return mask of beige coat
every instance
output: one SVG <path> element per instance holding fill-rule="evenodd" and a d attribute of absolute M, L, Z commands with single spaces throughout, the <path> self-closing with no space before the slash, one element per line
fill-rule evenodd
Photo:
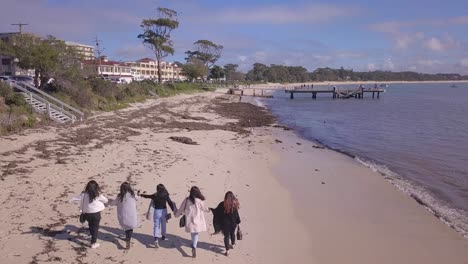
<path fill-rule="evenodd" d="M 204 212 L 208 212 L 210 211 L 203 201 L 197 198 L 195 200 L 195 204 L 192 203 L 190 199 L 186 198 L 182 203 L 178 210 L 176 214 L 177 217 L 184 215 L 186 216 L 186 224 L 185 228 L 186 232 L 193 233 L 203 232 L 207 231 L 206 222 Z"/>

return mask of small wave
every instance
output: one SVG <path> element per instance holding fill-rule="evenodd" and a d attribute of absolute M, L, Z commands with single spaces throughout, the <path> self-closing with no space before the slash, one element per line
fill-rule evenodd
<path fill-rule="evenodd" d="M 256 98 L 254 99 L 255 105 L 256 105 L 263 108 L 266 108 L 265 104 L 262 102 L 260 98 Z"/>
<path fill-rule="evenodd" d="M 391 170 L 386 166 L 377 164 L 373 161 L 365 160 L 363 158 L 355 156 L 355 160 L 363 165 L 380 174 L 397 188 L 401 191 L 407 194 L 417 201 L 420 204 L 437 217 L 444 223 L 454 229 L 467 239 L 468 237 L 468 213 L 462 210 L 455 209 L 448 206 L 438 199 L 433 196 L 429 191 L 422 187 L 417 185 L 414 183 L 402 178 L 401 176 Z"/>

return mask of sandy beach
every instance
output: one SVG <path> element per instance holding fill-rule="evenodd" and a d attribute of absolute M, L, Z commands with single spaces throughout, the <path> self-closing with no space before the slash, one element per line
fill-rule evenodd
<path fill-rule="evenodd" d="M 46 127 L 0 138 L 0 177 L 3 190 L 0 194 L 2 213 L 0 217 L 0 263 L 194 263 L 360 263 L 468 263 L 468 240 L 443 223 L 413 199 L 399 191 L 380 175 L 349 157 L 300 138 L 292 131 L 275 123 L 275 119 L 264 109 L 245 103 L 239 103 L 239 96 L 226 96 L 215 92 L 146 101 L 124 110 L 97 115 L 74 127 Z M 212 235 L 211 214 L 206 214 L 209 224 L 209 232 L 201 234 L 197 259 L 190 258 L 189 234 L 178 226 L 178 219 L 168 220 L 168 241 L 162 241 L 159 249 L 153 247 L 153 222 L 145 219 L 149 201 L 142 200 L 138 208 L 143 223 L 135 232 L 132 248 L 128 251 L 123 250 L 123 232 L 119 226 L 115 208 L 109 207 L 103 212 L 99 237 L 100 249 L 90 249 L 87 232 L 78 221 L 78 204 L 68 203 L 72 197 L 79 194 L 90 179 L 97 180 L 107 198 L 115 198 L 121 183 L 125 181 L 131 182 L 135 190 L 153 193 L 158 183 L 165 183 L 174 201 L 180 204 L 193 184 L 199 186 L 207 198 L 207 204 L 213 208 L 221 201 L 226 191 L 230 190 L 237 194 L 241 204 L 240 212 L 244 237 L 228 257 L 223 255 L 222 235 Z M 174 136 L 191 138 L 197 144 L 185 144 L 169 138 Z"/>

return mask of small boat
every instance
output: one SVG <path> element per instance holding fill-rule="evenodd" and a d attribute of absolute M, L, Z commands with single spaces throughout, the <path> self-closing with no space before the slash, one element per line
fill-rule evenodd
<path fill-rule="evenodd" d="M 450 85 L 451 88 L 455 88 L 459 87 L 455 84 Z"/>

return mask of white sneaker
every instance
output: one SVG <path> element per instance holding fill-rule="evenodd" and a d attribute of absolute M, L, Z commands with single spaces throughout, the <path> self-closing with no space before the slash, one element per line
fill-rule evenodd
<path fill-rule="evenodd" d="M 91 245 L 92 250 L 93 249 L 96 249 L 101 246 L 100 245 L 99 243 L 95 243 Z"/>

